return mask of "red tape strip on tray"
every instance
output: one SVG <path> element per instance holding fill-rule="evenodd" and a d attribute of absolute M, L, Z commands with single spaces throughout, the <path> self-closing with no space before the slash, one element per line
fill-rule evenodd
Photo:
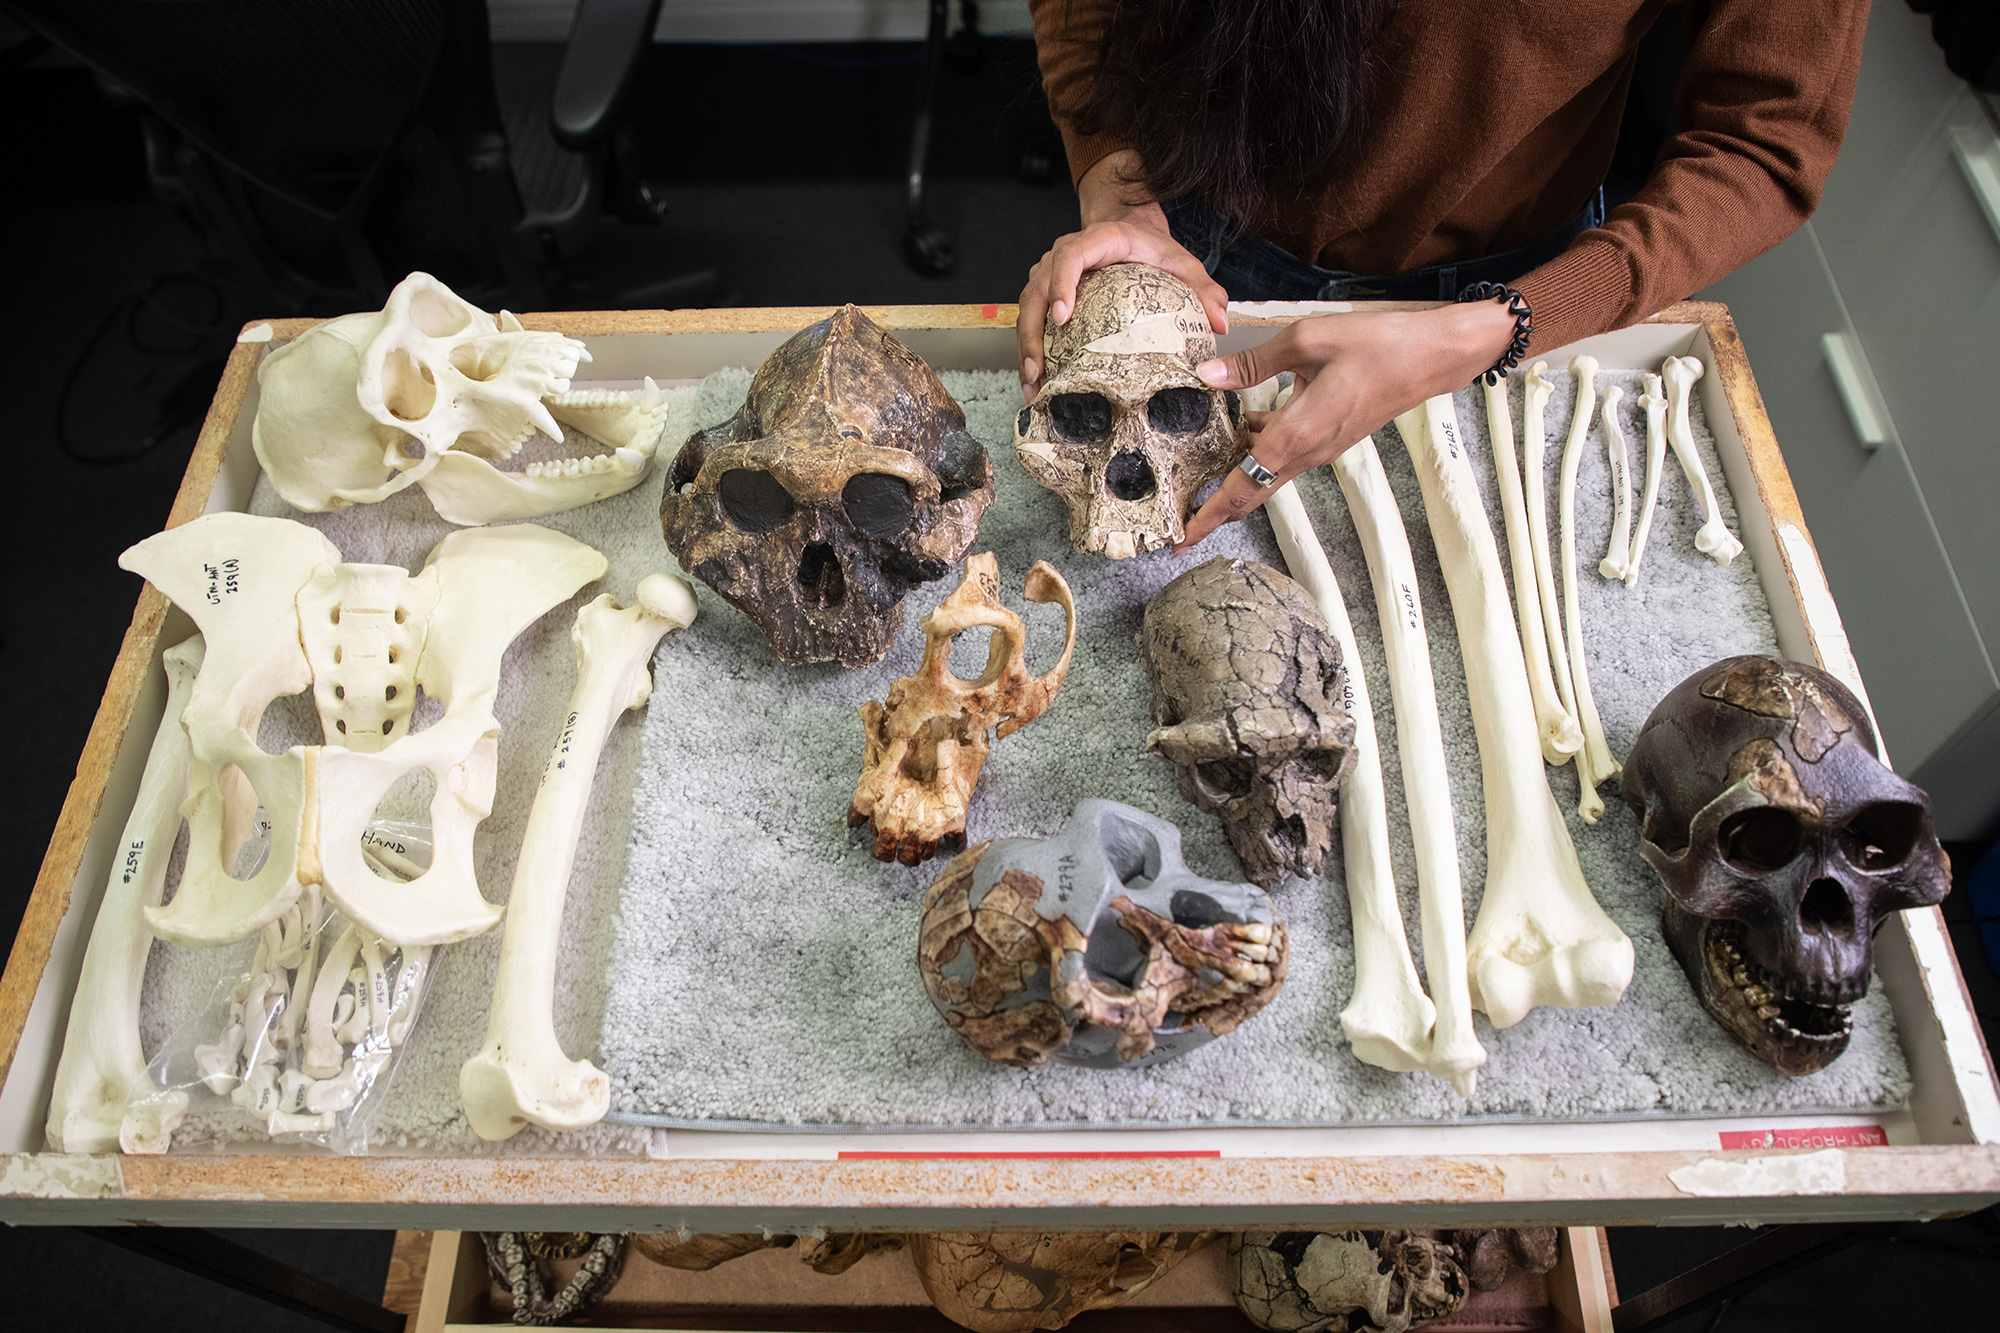
<path fill-rule="evenodd" d="M 996 319 L 998 316 L 999 308 L 997 303 L 988 303 L 981 306 L 981 317 L 984 319 Z"/>
<path fill-rule="evenodd" d="M 1719 1134 L 1721 1149 L 1815 1149 L 1886 1146 L 1888 1141 L 1884 1130 L 1875 1124 L 1743 1131 L 1724 1131 Z"/>
<path fill-rule="evenodd" d="M 1191 1149 L 1177 1153 L 842 1153 L 839 1161 L 1126 1161 L 1156 1157 L 1222 1157 L 1222 1149 Z"/>

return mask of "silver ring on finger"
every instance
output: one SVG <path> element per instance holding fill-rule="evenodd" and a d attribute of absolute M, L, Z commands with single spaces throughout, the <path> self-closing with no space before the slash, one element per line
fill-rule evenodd
<path fill-rule="evenodd" d="M 1246 453 L 1238 468 L 1261 488 L 1268 489 L 1277 481 L 1277 474 L 1262 465 L 1251 455 Z"/>

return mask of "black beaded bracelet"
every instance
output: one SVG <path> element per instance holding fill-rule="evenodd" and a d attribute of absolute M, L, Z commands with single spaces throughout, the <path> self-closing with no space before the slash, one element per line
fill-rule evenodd
<path fill-rule="evenodd" d="M 1517 366 L 1526 353 L 1533 330 L 1529 305 L 1520 292 L 1502 284 L 1490 282 L 1480 282 L 1469 285 L 1458 293 L 1457 301 L 1461 303 L 1497 299 L 1503 302 L 1515 321 L 1515 332 L 1508 349 L 1493 367 L 1478 377 L 1490 386 L 1499 383 L 1506 373 Z"/>

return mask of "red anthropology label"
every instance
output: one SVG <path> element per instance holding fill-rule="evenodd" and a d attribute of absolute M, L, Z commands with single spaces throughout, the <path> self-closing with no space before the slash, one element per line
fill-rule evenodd
<path fill-rule="evenodd" d="M 1719 1134 L 1721 1149 L 1815 1149 L 1887 1146 L 1886 1132 L 1877 1125 L 1846 1125 L 1802 1128 L 1725 1131 Z"/>

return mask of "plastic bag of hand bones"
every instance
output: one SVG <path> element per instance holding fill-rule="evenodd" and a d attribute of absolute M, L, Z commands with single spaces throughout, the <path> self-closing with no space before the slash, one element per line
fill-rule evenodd
<path fill-rule="evenodd" d="M 274 1142 L 321 1147 L 353 1155 L 368 1151 L 368 1124 L 385 1094 L 396 1057 L 419 1013 L 433 950 L 429 947 L 401 948 L 352 923 L 319 898 L 316 885 L 254 941 L 235 946 L 245 959 L 219 982 L 208 1006 L 169 1038 L 148 1069 L 156 1085 L 188 1094 L 190 1114 L 227 1109 Z M 427 867 L 431 851 L 428 827 L 377 820 L 363 835 L 364 855 L 385 878 L 412 879 Z M 262 830 L 243 851 L 251 874 L 262 854 Z"/>

